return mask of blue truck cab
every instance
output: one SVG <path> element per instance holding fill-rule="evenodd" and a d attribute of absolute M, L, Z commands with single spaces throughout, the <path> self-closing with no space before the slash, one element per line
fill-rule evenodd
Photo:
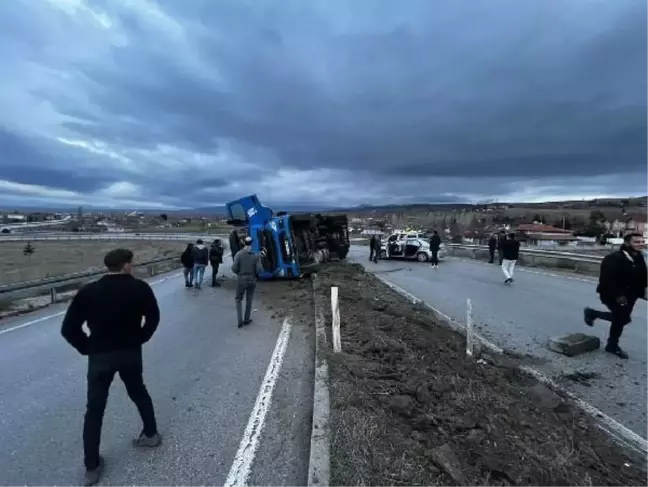
<path fill-rule="evenodd" d="M 228 223 L 236 228 L 230 234 L 229 241 L 232 257 L 242 248 L 244 238 L 249 235 L 252 239 L 252 249 L 262 254 L 263 271 L 259 278 L 265 280 L 287 278 L 297 278 L 317 271 L 320 265 L 332 257 L 345 258 L 349 249 L 348 228 L 346 215 L 325 216 L 319 215 L 290 215 L 285 212 L 274 213 L 271 209 L 261 204 L 256 195 L 251 195 L 226 203 Z"/>

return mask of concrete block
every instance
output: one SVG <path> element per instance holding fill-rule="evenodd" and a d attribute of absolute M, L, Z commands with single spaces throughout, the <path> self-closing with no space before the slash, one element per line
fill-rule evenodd
<path fill-rule="evenodd" d="M 575 333 L 549 339 L 548 344 L 548 348 L 553 351 L 569 356 L 575 356 L 598 349 L 600 346 L 600 340 L 597 336 L 592 336 L 581 333 Z"/>

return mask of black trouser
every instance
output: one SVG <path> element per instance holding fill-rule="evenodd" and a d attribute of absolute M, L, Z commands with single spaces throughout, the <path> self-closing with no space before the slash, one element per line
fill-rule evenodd
<path fill-rule="evenodd" d="M 499 265 L 501 265 L 502 264 L 504 259 L 503 256 L 503 249 L 498 249 Z"/>
<path fill-rule="evenodd" d="M 372 259 L 374 263 L 377 263 L 378 261 L 381 250 L 379 249 L 374 249 L 373 252 L 373 259 Z"/>
<path fill-rule="evenodd" d="M 493 263 L 494 262 L 495 250 L 497 249 L 493 248 L 489 248 L 489 250 L 490 258 L 489 263 Z"/>
<path fill-rule="evenodd" d="M 439 249 L 431 248 L 432 257 L 431 260 L 431 265 L 438 265 L 439 261 L 438 259 L 438 255 Z"/>
<path fill-rule="evenodd" d="M 608 312 L 593 310 L 593 313 L 596 318 L 611 322 L 607 346 L 611 348 L 616 348 L 625 326 L 631 322 L 631 313 L 636 302 L 635 298 L 629 299 L 627 304 L 622 306 L 613 298 L 606 298 L 602 297 L 601 301 L 610 311 Z"/>
<path fill-rule="evenodd" d="M 87 379 L 87 404 L 83 432 L 84 454 L 84 461 L 86 469 L 95 469 L 99 463 L 99 451 L 103 418 L 111 384 L 115 374 L 118 373 L 126 388 L 128 395 L 137 407 L 144 425 L 143 433 L 148 436 L 152 436 L 157 433 L 157 427 L 152 400 L 143 381 L 143 368 L 141 347 L 136 349 L 122 350 L 106 353 L 89 355 Z"/>
<path fill-rule="evenodd" d="M 217 279 L 217 275 L 219 268 L 219 263 L 213 263 L 211 264 L 212 268 L 212 280 L 211 285 L 214 286 L 217 284 L 216 277 Z"/>
<path fill-rule="evenodd" d="M 369 259 L 370 261 L 374 261 L 374 254 L 375 252 L 373 247 L 370 247 L 370 254 Z"/>
<path fill-rule="evenodd" d="M 256 284 L 256 279 L 252 276 L 238 276 L 235 297 L 237 316 L 238 322 L 239 324 L 250 320 L 252 305 Z M 245 294 L 246 299 L 245 314 L 242 313 L 242 301 Z"/>

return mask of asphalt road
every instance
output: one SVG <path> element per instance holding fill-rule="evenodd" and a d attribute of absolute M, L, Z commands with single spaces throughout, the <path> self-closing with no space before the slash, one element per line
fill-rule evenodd
<path fill-rule="evenodd" d="M 461 323 L 466 322 L 467 298 L 472 300 L 474 325 L 480 334 L 503 349 L 530 356 L 534 367 L 556 379 L 581 398 L 643 437 L 647 437 L 647 382 L 648 336 L 647 332 L 648 308 L 645 301 L 638 301 L 633 314 L 633 321 L 624 331 L 620 344 L 630 354 L 630 359 L 624 361 L 601 350 L 571 358 L 549 351 L 546 347 L 548 338 L 575 332 L 583 332 L 599 336 L 604 346 L 609 326 L 604 322 L 598 322 L 593 329 L 584 325 L 582 312 L 585 305 L 603 309 L 595 292 L 596 284 L 593 278 L 563 275 L 550 271 L 517 267 L 514 285 L 504 286 L 502 270 L 496 265 L 473 261 L 448 258 L 435 270 L 425 263 L 394 261 L 381 261 L 377 264 L 368 262 L 368 248 L 353 246 L 349 258 L 365 265 L 367 269 L 377 273 Z M 572 373 L 592 374 L 591 378 L 583 383 L 567 378 Z"/>
<path fill-rule="evenodd" d="M 163 444 L 159 449 L 142 452 L 133 450 L 130 440 L 142 430 L 139 417 L 118 378 L 113 385 L 104 423 L 102 450 L 107 465 L 101 485 L 222 485 L 227 479 L 243 438 L 260 390 L 284 323 L 258 307 L 253 316 L 253 324 L 243 329 L 236 328 L 232 287 L 196 291 L 184 288 L 182 277 L 176 272 L 151 279 L 161 308 L 162 321 L 156 334 L 144 350 L 145 379 L 154 402 Z M 85 383 L 86 361 L 59 336 L 63 306 L 55 306 L 16 319 L 0 321 L 0 485 L 78 485 L 83 475 L 81 435 L 86 389 Z M 312 409 L 313 337 L 308 326 L 293 322 L 270 404 L 257 445 L 243 454 L 243 462 L 252 462 L 247 482 L 252 485 L 306 485 Z"/>

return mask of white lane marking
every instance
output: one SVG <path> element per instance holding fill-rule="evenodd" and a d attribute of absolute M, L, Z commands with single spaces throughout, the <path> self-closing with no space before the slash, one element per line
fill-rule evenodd
<path fill-rule="evenodd" d="M 249 476 L 264 425 L 265 419 L 271 405 L 272 395 L 280 371 L 290 335 L 291 327 L 290 319 L 285 318 L 264 378 L 237 452 L 224 485 L 225 487 L 238 486 L 245 486 Z"/>
<path fill-rule="evenodd" d="M 62 311 L 33 320 L 13 327 L 2 330 L 0 330 L 0 335 L 19 329 L 38 323 L 63 315 L 66 312 Z"/>
<path fill-rule="evenodd" d="M 0 335 L 42 322 L 47 320 L 61 316 L 65 314 L 65 311 L 62 311 L 36 319 L 6 329 L 0 330 Z M 149 283 L 151 285 L 155 285 L 164 282 L 168 280 L 182 275 L 182 273 L 177 273 L 172 275 Z"/>
<path fill-rule="evenodd" d="M 645 455 L 648 451 L 648 441 L 611 417 L 604 413 L 594 406 L 586 402 L 557 383 L 545 374 L 537 369 L 526 365 L 520 365 L 518 368 L 531 375 L 554 391 L 572 401 L 586 413 L 602 422 L 608 428 L 602 428 L 618 440 L 622 440 L 637 451 Z M 454 319 L 410 293 L 404 289 L 385 278 L 374 274 L 378 279 L 410 301 L 414 303 L 422 303 L 426 306 L 446 319 L 451 327 L 458 326 L 466 329 L 464 324 Z M 497 353 L 504 353 L 504 350 L 489 340 L 479 335 L 474 335 L 488 348 Z"/>

